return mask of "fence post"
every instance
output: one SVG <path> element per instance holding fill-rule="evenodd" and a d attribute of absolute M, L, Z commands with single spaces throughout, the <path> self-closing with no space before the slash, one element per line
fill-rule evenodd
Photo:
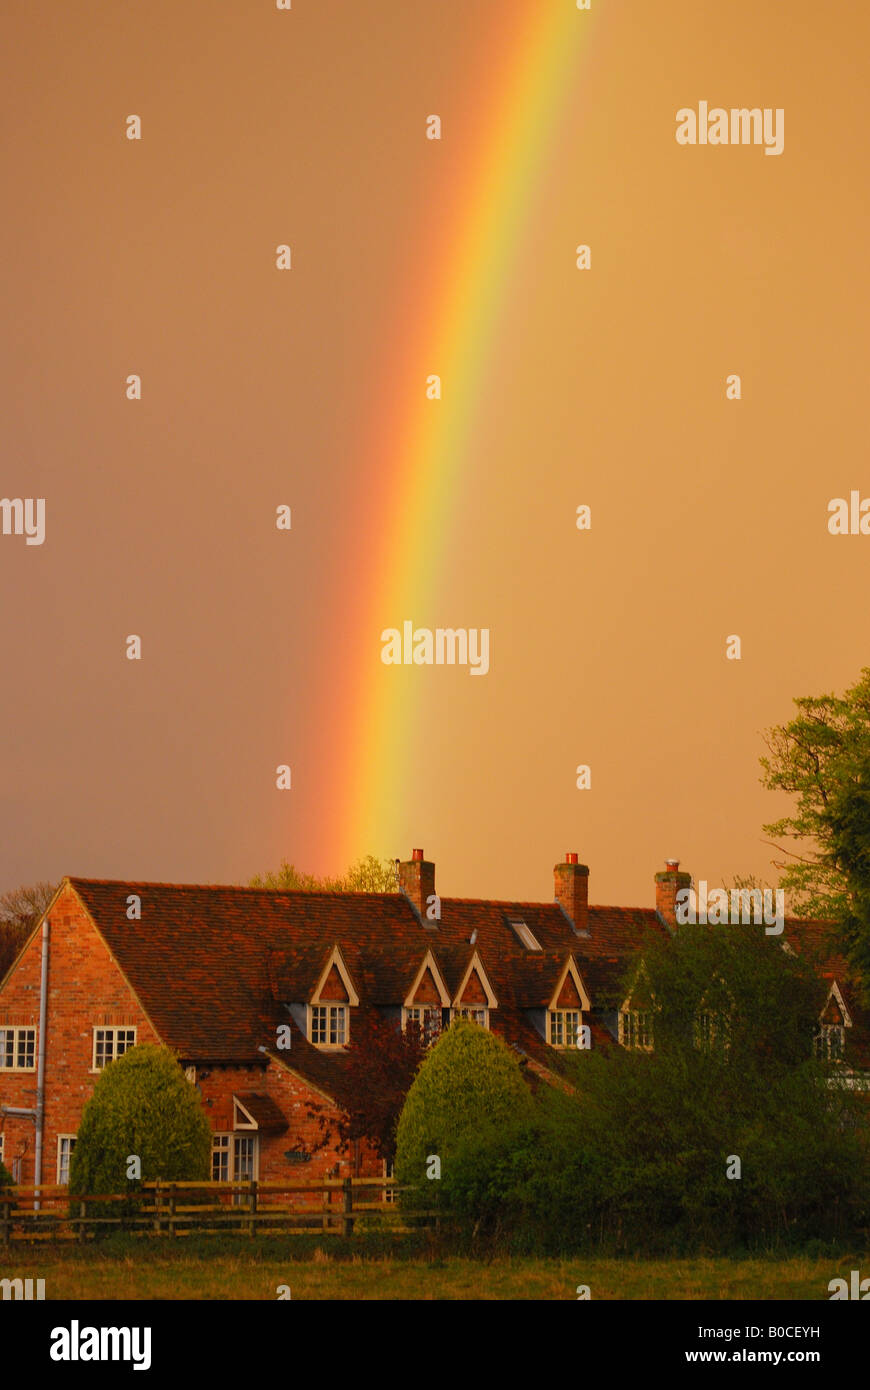
<path fill-rule="evenodd" d="M 155 1211 L 154 1218 L 154 1224 L 155 1232 L 159 1234 L 161 1229 L 160 1214 L 160 1181 L 158 1177 L 155 1183 L 154 1196 Z"/>
<path fill-rule="evenodd" d="M 87 1235 L 85 1220 L 86 1214 L 86 1204 L 84 1200 L 80 1200 L 79 1205 L 79 1215 L 80 1219 L 79 1234 L 79 1238 L 80 1242 L 84 1243 Z"/>
<path fill-rule="evenodd" d="M 353 1209 L 353 1198 L 352 1179 L 349 1177 L 344 1180 L 343 1187 L 343 1223 L 342 1227 L 343 1235 L 348 1236 L 353 1234 L 354 1223 L 354 1219 L 351 1214 Z"/>
<path fill-rule="evenodd" d="M 258 1185 L 256 1180 L 253 1177 L 250 1182 L 250 1198 L 249 1207 L 251 1218 L 249 1225 L 249 1235 L 252 1236 L 255 1234 L 256 1223 L 254 1217 L 257 1211 L 257 1191 Z"/>
<path fill-rule="evenodd" d="M 176 1208 L 176 1186 L 174 1182 L 169 1186 L 169 1208 L 168 1227 L 170 1236 L 176 1236 L 175 1214 Z"/>
<path fill-rule="evenodd" d="M 0 1222 L 0 1226 L 2 1226 L 2 1242 L 4 1246 L 9 1245 L 10 1237 L 11 1199 L 1 1198 L 0 1203 L 2 1206 L 2 1222 Z"/>

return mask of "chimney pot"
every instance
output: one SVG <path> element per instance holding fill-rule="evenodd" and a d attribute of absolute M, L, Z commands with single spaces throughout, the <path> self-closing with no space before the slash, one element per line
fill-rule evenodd
<path fill-rule="evenodd" d="M 573 864 L 578 864 L 578 856 L 577 852 L 567 852 L 566 855 L 566 863 Z"/>
<path fill-rule="evenodd" d="M 422 848 L 416 848 L 412 850 L 412 861 L 418 861 L 422 862 L 424 859 L 424 852 Z"/>

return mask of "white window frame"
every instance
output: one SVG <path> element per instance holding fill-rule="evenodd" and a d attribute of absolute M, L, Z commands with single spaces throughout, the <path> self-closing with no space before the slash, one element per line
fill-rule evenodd
<path fill-rule="evenodd" d="M 233 1132 L 222 1131 L 212 1133 L 211 1168 L 211 1181 L 217 1183 L 247 1184 L 252 1180 L 259 1181 L 260 1146 L 258 1133 L 249 1131 Z M 249 1143 L 253 1161 L 251 1173 L 244 1176 L 239 1176 L 239 1156 L 241 1146 Z M 219 1154 L 225 1158 L 227 1176 L 215 1176 L 215 1157 Z M 235 1204 L 240 1205 L 246 1200 L 244 1192 L 234 1194 Z"/>
<path fill-rule="evenodd" d="M 451 1008 L 451 1022 L 463 1018 L 476 1023 L 485 1029 L 489 1031 L 489 1007 L 480 1005 L 464 1005 Z M 483 1015 L 482 1019 L 470 1015 Z"/>
<path fill-rule="evenodd" d="M 257 1132 L 247 1131 L 233 1133 L 232 1155 L 233 1159 L 233 1182 L 247 1182 L 259 1180 L 259 1136 Z M 252 1158 L 251 1171 L 244 1176 L 239 1176 L 239 1152 L 242 1145 L 249 1148 Z"/>
<path fill-rule="evenodd" d="M 652 1022 L 654 1011 L 651 1007 L 646 1009 L 621 1009 L 619 1015 L 619 1043 L 628 1050 L 652 1051 L 654 1046 L 653 1022 Z M 649 1042 L 641 1042 L 637 1041 L 638 1036 L 647 1036 Z"/>
<path fill-rule="evenodd" d="M 37 1026 L 21 1026 L 3 1025 L 0 1029 L 0 1070 L 29 1072 L 37 1070 Z M 12 1037 L 12 1062 L 8 1065 L 6 1060 L 8 1040 L 10 1033 Z M 33 1060 L 22 1065 L 19 1059 L 22 1053 L 26 1057 L 31 1054 Z M 28 1046 L 27 1034 L 32 1035 L 32 1051 Z"/>
<path fill-rule="evenodd" d="M 56 1180 L 58 1185 L 68 1186 L 69 1180 L 69 1171 L 72 1152 L 77 1140 L 76 1134 L 62 1133 L 57 1135 L 56 1166 Z M 66 1176 L 62 1176 L 65 1170 Z"/>
<path fill-rule="evenodd" d="M 730 1045 L 730 1014 L 704 1006 L 696 1015 L 694 1021 L 694 1043 L 696 1048 L 710 1051 L 718 1047 L 727 1055 Z"/>
<path fill-rule="evenodd" d="M 217 1183 L 230 1181 L 230 1165 L 233 1153 L 232 1144 L 233 1134 L 225 1132 L 214 1132 L 212 1136 L 211 1159 L 211 1181 Z M 215 1175 L 215 1158 L 219 1155 L 226 1157 L 226 1176 Z"/>
<path fill-rule="evenodd" d="M 336 1002 L 327 1001 L 314 1005 L 308 1005 L 308 1038 L 313 1045 L 323 1050 L 337 1050 L 343 1048 L 349 1042 L 350 1024 L 350 1005 L 345 1002 Z M 341 1041 L 331 1042 L 329 1038 L 333 1031 L 332 1024 L 332 1014 L 341 1012 L 344 1022 L 343 1037 Z M 323 1010 L 326 1016 L 325 1021 L 326 1041 L 319 1041 L 315 1039 L 315 1010 Z"/>
<path fill-rule="evenodd" d="M 525 949 L 532 952 L 540 952 L 542 947 L 527 923 L 521 919 L 508 918 L 508 921 L 516 936 Z"/>
<path fill-rule="evenodd" d="M 549 1045 L 560 1050 L 564 1050 L 577 1048 L 583 1024 L 582 1009 L 578 1007 L 566 1009 L 550 1009 L 547 1016 L 548 1038 Z M 576 1020 L 573 1025 L 573 1036 L 571 1036 L 571 1028 L 570 1019 Z"/>
<path fill-rule="evenodd" d="M 137 1045 L 137 1027 L 133 1025 L 93 1026 L 92 1064 L 91 1073 L 100 1073 L 112 1062 Z M 98 1034 L 111 1035 L 112 1056 L 103 1059 L 102 1065 L 98 1065 L 97 1058 Z M 118 1043 L 118 1037 L 121 1033 L 132 1034 L 132 1041 L 126 1042 L 121 1052 L 117 1051 Z"/>
<path fill-rule="evenodd" d="M 845 1023 L 838 1024 L 820 1024 L 819 1031 L 814 1038 L 816 1057 L 824 1061 L 843 1061 L 845 1057 Z M 832 1049 L 832 1041 L 835 1034 L 839 1036 L 839 1050 L 835 1053 Z"/>
<path fill-rule="evenodd" d="M 406 1031 L 409 1025 L 416 1025 L 420 1027 L 427 1046 L 432 1046 L 439 1038 L 443 1030 L 443 1012 L 442 1005 L 430 1003 L 403 1007 L 402 1023 L 403 1031 Z M 430 1019 L 434 1020 L 434 1026 L 430 1023 Z"/>

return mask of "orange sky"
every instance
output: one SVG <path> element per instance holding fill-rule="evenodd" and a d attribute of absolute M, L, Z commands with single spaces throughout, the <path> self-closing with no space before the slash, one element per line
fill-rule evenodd
<path fill-rule="evenodd" d="M 381 628 L 415 622 L 491 629 L 491 672 L 382 670 L 383 678 L 409 681 L 413 734 L 398 750 L 411 794 L 395 805 L 373 784 L 371 818 L 357 852 L 404 857 L 423 845 L 444 895 L 550 898 L 553 862 L 571 848 L 590 864 L 593 902 L 651 903 L 654 872 L 669 855 L 712 884 L 739 872 L 773 877 L 760 829 L 789 805 L 759 787 L 760 730 L 791 717 L 791 697 L 846 688 L 870 658 L 865 626 L 870 538 L 828 535 L 828 499 L 870 489 L 863 452 L 868 268 L 866 65 L 870 12 L 852 1 L 700 5 L 694 0 L 602 4 L 559 138 L 545 150 L 519 267 L 505 293 L 475 420 L 475 455 L 439 535 L 427 535 L 437 581 L 430 614 L 387 612 L 371 635 L 352 628 L 350 599 L 392 539 L 376 521 L 387 484 L 371 412 L 393 398 L 386 373 L 419 309 L 451 196 L 486 117 L 479 98 L 504 31 L 534 0 L 439 0 L 439 4 L 297 0 L 287 14 L 263 4 L 157 0 L 147 7 L 37 6 L 10 0 L 4 18 L 0 176 L 7 195 L 0 259 L 5 324 L 0 411 L 3 496 L 46 498 L 46 543 L 0 534 L 2 689 L 0 890 L 60 874 L 240 882 L 286 857 L 315 872 L 342 869 L 330 840 L 338 745 L 363 651 L 378 671 Z M 785 109 L 785 151 L 678 146 L 674 113 L 699 103 Z M 435 151 L 423 136 L 428 112 L 442 114 L 445 138 Z M 293 272 L 275 272 L 274 247 L 293 244 Z M 274 507 L 293 506 L 293 532 L 274 530 Z M 142 635 L 143 661 L 124 659 L 126 634 Z M 592 245 L 592 271 L 574 269 L 573 247 Z M 277 764 L 293 765 L 293 791 L 275 790 Z M 725 401 L 725 377 L 740 372 L 744 399 Z M 142 116 L 142 142 L 123 138 L 127 114 Z M 143 400 L 124 398 L 128 373 L 142 373 Z M 592 505 L 593 530 L 576 532 L 575 508 Z M 575 790 L 574 767 L 591 764 L 592 790 Z M 742 661 L 724 660 L 729 633 L 742 636 Z"/>

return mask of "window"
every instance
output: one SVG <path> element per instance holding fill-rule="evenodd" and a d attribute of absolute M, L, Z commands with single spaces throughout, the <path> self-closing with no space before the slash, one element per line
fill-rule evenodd
<path fill-rule="evenodd" d="M 550 1044 L 555 1047 L 577 1047 L 580 1034 L 581 1020 L 581 1010 L 576 1010 L 549 1010 Z"/>
<path fill-rule="evenodd" d="M 57 1185 L 69 1185 L 69 1171 L 71 1155 L 76 1143 L 76 1137 L 71 1135 L 59 1135 L 57 1141 Z"/>
<path fill-rule="evenodd" d="M 708 1049 L 712 1046 L 716 1033 L 715 1015 L 705 1012 L 698 1015 L 695 1021 L 695 1043 L 698 1048 Z"/>
<path fill-rule="evenodd" d="M 442 1009 L 440 1005 L 423 1005 L 404 1009 L 405 1028 L 410 1025 L 418 1027 L 422 1032 L 425 1043 L 428 1047 L 439 1037 L 442 1030 Z"/>
<path fill-rule="evenodd" d="M 256 1177 L 256 1135 L 236 1135 L 233 1139 L 233 1149 L 234 1181 L 243 1182 L 249 1182 Z"/>
<path fill-rule="evenodd" d="M 820 1060 L 837 1061 L 843 1061 L 845 1049 L 845 1026 L 841 1024 L 822 1024 L 815 1040 L 815 1049 L 816 1055 Z"/>
<path fill-rule="evenodd" d="M 109 1028 L 94 1028 L 94 1039 L 93 1070 L 101 1070 L 110 1062 L 121 1056 L 128 1050 L 135 1046 L 136 1028 L 109 1027 Z"/>
<path fill-rule="evenodd" d="M 709 1051 L 716 1049 L 727 1055 L 729 1044 L 730 1018 L 728 1014 L 707 1009 L 703 1009 L 696 1017 L 694 1023 L 694 1036 L 695 1046 L 699 1049 Z"/>
<path fill-rule="evenodd" d="M 225 1183 L 230 1181 L 230 1147 L 233 1136 L 226 1134 L 214 1134 L 212 1144 L 212 1181 L 219 1183 Z"/>
<path fill-rule="evenodd" d="M 653 1044 L 652 1010 L 623 1010 L 619 1016 L 620 1043 L 627 1048 L 633 1049 L 652 1050 Z"/>
<path fill-rule="evenodd" d="M 488 1028 L 488 1008 L 480 1006 L 462 1007 L 452 1009 L 451 1014 L 453 1020 L 458 1019 L 464 1019 L 475 1023 L 484 1028 Z"/>
<path fill-rule="evenodd" d="M 541 946 L 531 930 L 524 921 L 517 919 L 508 919 L 510 925 L 522 945 L 527 949 L 533 951 L 541 951 Z"/>
<path fill-rule="evenodd" d="M 248 1183 L 258 1176 L 258 1140 L 256 1135 L 224 1134 L 213 1134 L 212 1141 L 212 1181 L 219 1183 Z"/>
<path fill-rule="evenodd" d="M 0 1069 L 34 1070 L 36 1066 L 36 1028 L 5 1027 L 0 1029 Z"/>
<path fill-rule="evenodd" d="M 348 1005 L 321 1005 L 311 1007 L 311 1042 L 317 1045 L 328 1046 L 343 1046 L 347 1040 L 347 1019 Z"/>

